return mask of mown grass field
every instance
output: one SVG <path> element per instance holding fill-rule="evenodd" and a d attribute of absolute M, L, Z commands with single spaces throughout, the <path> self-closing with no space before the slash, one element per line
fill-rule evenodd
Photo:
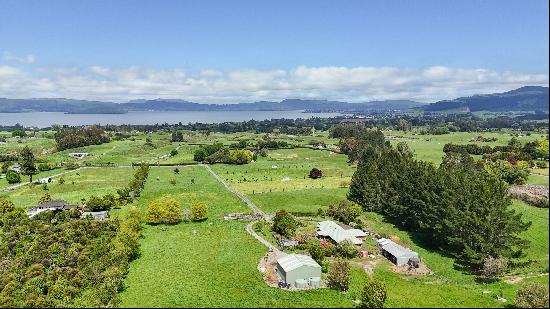
<path fill-rule="evenodd" d="M 390 131 L 384 131 L 385 136 L 394 135 L 403 138 L 397 139 L 392 139 L 391 142 L 394 145 L 400 142 L 406 142 L 415 152 L 417 158 L 421 160 L 431 161 L 440 164 L 444 155 L 443 148 L 445 144 L 449 143 L 458 144 L 465 144 L 474 143 L 480 145 L 487 145 L 493 147 L 499 145 L 506 145 L 513 137 L 510 133 L 500 132 L 454 132 L 449 134 L 437 135 L 414 135 L 410 132 Z M 543 140 L 547 135 L 539 134 L 532 134 L 529 136 L 523 135 L 516 138 L 523 143 L 535 140 Z M 477 142 L 473 140 L 478 136 L 482 136 L 487 138 L 492 137 L 498 138 L 496 142 Z"/>
<path fill-rule="evenodd" d="M 259 207 L 266 212 L 274 212 L 279 209 L 296 212 L 316 212 L 319 207 L 325 208 L 331 203 L 337 202 L 345 198 L 354 168 L 347 163 L 347 156 L 323 150 L 317 150 L 301 148 L 281 149 L 270 151 L 267 157 L 259 157 L 257 161 L 244 166 L 228 165 L 213 165 L 214 171 L 251 200 Z M 323 177 L 319 179 L 311 179 L 307 176 L 312 168 L 317 168 L 323 170 Z"/>
<path fill-rule="evenodd" d="M 65 180 L 64 184 L 59 184 L 59 177 L 54 178 L 51 183 L 47 184 L 48 190 L 44 190 L 42 185 L 38 184 L 34 185 L 28 185 L 10 192 L 0 192 L 0 198 L 4 197 L 10 199 L 18 207 L 28 208 L 36 206 L 41 196 L 46 192 L 50 194 L 53 199 L 62 199 L 71 204 L 79 204 L 82 198 L 88 198 L 93 195 L 97 196 L 111 193 L 116 195 L 116 190 L 126 186 L 133 177 L 134 172 L 132 168 L 84 168 L 77 170 L 73 170 L 62 176 Z"/>
<path fill-rule="evenodd" d="M 171 168 L 152 168 L 152 169 L 138 206 L 144 211 L 148 201 L 167 195 L 177 198 L 184 207 L 188 207 L 195 200 L 204 201 L 209 207 L 209 220 L 198 223 L 182 223 L 175 225 L 146 226 L 141 244 L 141 257 L 132 263 L 126 282 L 127 287 L 121 294 L 123 307 L 260 307 L 349 307 L 353 305 L 349 294 L 342 294 L 333 290 L 325 289 L 293 293 L 266 286 L 256 266 L 267 249 L 245 232 L 246 222 L 223 221 L 224 213 L 241 212 L 248 212 L 248 208 L 219 184 L 204 168 L 198 167 L 182 169 L 175 186 L 168 183 L 169 179 L 174 177 Z M 354 287 L 359 288 L 359 280 L 363 274 L 360 271 L 354 282 Z M 195 185 L 191 185 L 190 178 L 195 178 Z"/>

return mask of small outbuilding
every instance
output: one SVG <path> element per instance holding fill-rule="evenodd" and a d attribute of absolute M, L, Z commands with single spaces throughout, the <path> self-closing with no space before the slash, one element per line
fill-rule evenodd
<path fill-rule="evenodd" d="M 108 219 L 108 211 L 98 211 L 96 212 L 83 212 L 80 217 L 82 219 L 84 219 L 88 217 L 89 216 L 93 218 L 94 220 L 99 221 L 103 221 Z"/>
<path fill-rule="evenodd" d="M 39 184 L 51 183 L 52 179 L 52 177 L 46 177 L 38 179 L 37 178 L 36 183 Z"/>
<path fill-rule="evenodd" d="M 416 266 L 420 262 L 420 258 L 419 254 L 411 250 L 400 245 L 389 239 L 382 238 L 377 240 L 378 245 L 381 251 L 381 254 L 387 258 L 393 263 L 398 266 L 409 264 L 409 262 Z"/>
<path fill-rule="evenodd" d="M 333 240 L 334 242 L 339 243 L 345 240 L 348 240 L 355 245 L 362 245 L 363 241 L 367 236 L 367 234 L 361 230 L 357 229 L 345 229 L 333 221 L 327 220 L 318 223 L 317 230 L 317 235 L 324 237 L 327 237 Z"/>
<path fill-rule="evenodd" d="M 290 254 L 277 259 L 277 273 L 283 281 L 296 287 L 303 285 L 311 280 L 315 282 L 319 281 L 321 279 L 314 279 L 321 277 L 321 266 L 314 260 L 310 256 L 298 254 Z"/>

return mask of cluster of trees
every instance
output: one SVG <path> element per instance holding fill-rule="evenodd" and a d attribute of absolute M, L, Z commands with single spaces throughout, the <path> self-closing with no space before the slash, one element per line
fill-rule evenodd
<path fill-rule="evenodd" d="M 362 208 L 358 205 L 347 200 L 343 200 L 339 202 L 329 205 L 329 207 L 325 212 L 320 208 L 318 212 L 321 215 L 327 215 L 333 218 L 334 220 L 342 222 L 345 224 L 349 224 L 356 221 L 356 220 L 362 213 Z"/>
<path fill-rule="evenodd" d="M 62 150 L 91 145 L 98 145 L 109 142 L 110 140 L 109 136 L 105 134 L 105 131 L 101 127 L 94 125 L 95 126 L 90 126 L 78 128 L 67 128 L 57 131 L 54 136 L 58 150 L 62 151 Z"/>
<path fill-rule="evenodd" d="M 285 141 L 279 141 L 271 139 L 266 139 L 262 140 L 258 140 L 256 146 L 257 149 L 275 149 L 288 148 L 291 146 Z"/>
<path fill-rule="evenodd" d="M 294 236 L 297 229 L 300 223 L 295 219 L 293 215 L 284 210 L 278 210 L 273 218 L 273 223 L 271 229 L 276 233 L 288 237 Z"/>
<path fill-rule="evenodd" d="M 484 156 L 484 158 L 493 159 L 505 159 L 512 158 L 516 160 L 522 160 L 527 161 L 539 159 L 549 160 L 548 140 L 536 141 L 528 142 L 523 145 L 514 136 L 507 145 L 491 147 L 487 145 L 481 146 L 477 144 L 471 144 L 459 145 L 450 143 L 445 145 L 443 149 L 445 153 L 451 152 L 462 153 L 466 153 L 472 155 L 483 155 L 494 154 L 491 156 Z"/>
<path fill-rule="evenodd" d="M 405 143 L 399 143 L 396 148 L 389 146 L 382 140 L 377 143 L 370 143 L 361 151 L 358 167 L 352 178 L 348 199 L 362 206 L 364 210 L 378 212 L 402 228 L 429 237 L 433 245 L 444 250 L 456 258 L 457 262 L 473 269 L 480 269 L 485 259 L 490 256 L 509 258 L 520 256 L 527 243 L 517 236 L 529 227 L 530 223 L 523 222 L 522 216 L 510 208 L 511 200 L 507 193 L 508 186 L 499 177 L 476 165 L 469 155 L 449 153 L 438 168 L 430 162 L 415 160 L 411 151 Z"/>
<path fill-rule="evenodd" d="M 182 142 L 184 141 L 183 134 L 181 131 L 174 131 L 172 132 L 171 141 L 174 142 Z"/>
<path fill-rule="evenodd" d="M 228 148 L 224 147 L 222 143 L 217 143 L 210 145 L 202 146 L 195 150 L 194 155 L 194 160 L 198 162 L 205 162 L 211 164 L 219 163 L 232 164 L 238 164 L 238 165 L 250 163 L 254 158 L 255 160 L 255 155 L 249 150 L 245 149 L 229 150 Z"/>
<path fill-rule="evenodd" d="M 286 134 L 293 134 L 285 132 L 295 132 L 294 133 L 310 131 L 314 128 L 316 130 L 328 130 L 334 125 L 339 123 L 342 118 L 321 118 L 313 117 L 304 119 L 274 119 L 258 121 L 254 120 L 239 122 L 211 123 L 193 123 L 185 124 L 181 123 L 175 124 L 168 124 L 168 123 L 149 125 L 108 125 L 104 126 L 105 130 L 123 132 L 139 131 L 142 132 L 154 132 L 159 131 L 172 132 L 175 130 L 180 130 L 201 131 L 206 133 L 211 132 L 233 133 L 242 132 L 269 133 L 276 131 L 283 132 Z M 13 130 L 14 128 L 10 127 L 4 129 Z"/>
<path fill-rule="evenodd" d="M 205 203 L 199 202 L 194 202 L 191 206 L 190 210 L 186 209 L 184 210 L 177 200 L 173 198 L 163 198 L 157 200 L 151 201 L 148 205 L 147 211 L 145 217 L 145 221 L 149 224 L 175 224 L 181 221 L 205 221 L 208 217 L 208 207 Z"/>
<path fill-rule="evenodd" d="M 18 157 L 17 154 L 9 154 L 4 153 L 0 154 L 0 162 L 7 162 L 16 161 Z"/>
<path fill-rule="evenodd" d="M 139 241 L 142 225 L 139 212 L 132 209 L 126 219 L 105 221 L 79 220 L 77 210 L 61 212 L 44 212 L 29 219 L 24 210 L 0 201 L 0 258 L 2 262 L 0 269 L 0 307 L 115 307 L 120 304 L 119 293 L 124 287 L 123 279 L 128 270 L 129 262 L 139 255 Z"/>

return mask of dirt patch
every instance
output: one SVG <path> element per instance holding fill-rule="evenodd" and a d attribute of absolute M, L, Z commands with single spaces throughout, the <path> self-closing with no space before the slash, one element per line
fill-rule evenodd
<path fill-rule="evenodd" d="M 423 276 L 432 275 L 433 273 L 424 263 L 420 262 L 417 268 L 410 265 L 394 266 L 392 267 L 392 271 L 396 273 L 411 275 L 418 276 Z"/>
<path fill-rule="evenodd" d="M 509 284 L 517 284 L 523 281 L 523 277 L 514 277 L 512 278 L 506 279 L 505 282 Z"/>

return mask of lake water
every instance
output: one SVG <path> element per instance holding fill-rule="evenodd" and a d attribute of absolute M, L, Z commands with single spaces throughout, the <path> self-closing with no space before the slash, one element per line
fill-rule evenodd
<path fill-rule="evenodd" d="M 197 122 L 206 123 L 237 122 L 252 120 L 281 119 L 281 118 L 290 119 L 318 117 L 325 118 L 335 117 L 344 115 L 339 113 L 304 113 L 301 111 L 178 111 L 174 112 L 170 111 L 146 111 L 142 112 L 129 112 L 125 114 L 67 114 L 60 112 L 40 112 L 18 113 L 0 113 L 0 125 L 9 126 L 14 125 L 18 123 L 26 127 L 48 127 L 54 124 L 58 124 L 74 126 L 83 125 L 99 124 L 103 125 L 108 124 L 116 125 L 127 124 L 134 124 L 138 125 L 147 124 L 161 124 L 165 123 L 176 124 L 180 122 L 184 124 Z"/>

